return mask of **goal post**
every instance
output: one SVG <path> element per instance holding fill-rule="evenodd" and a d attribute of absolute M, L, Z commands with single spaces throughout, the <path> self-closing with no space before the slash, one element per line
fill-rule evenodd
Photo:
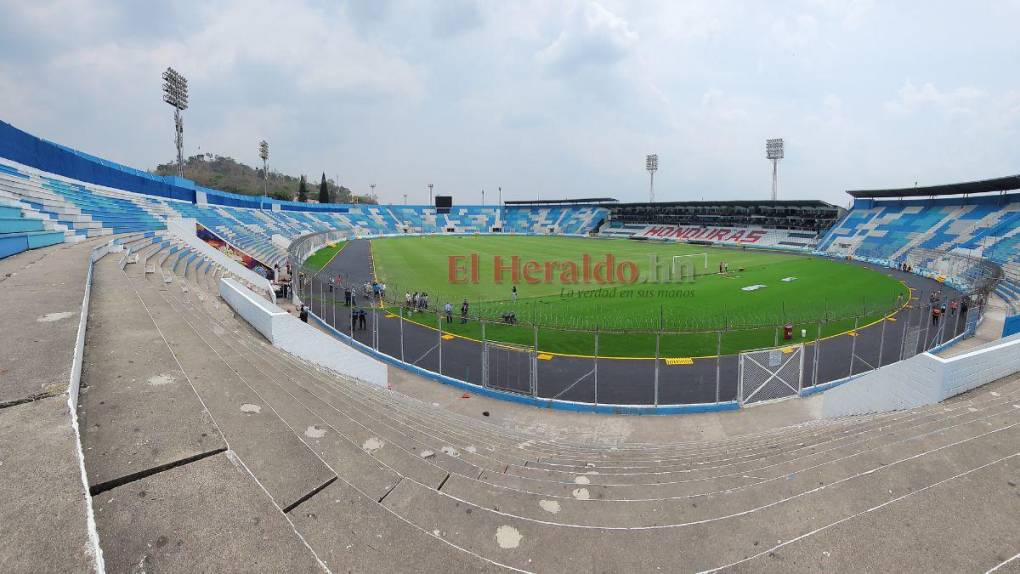
<path fill-rule="evenodd" d="M 703 258 L 703 268 L 707 270 L 708 268 L 708 255 L 707 252 L 697 253 L 679 255 L 672 255 L 672 269 L 675 274 L 678 270 L 678 266 L 682 266 L 685 261 L 689 258 Z"/>

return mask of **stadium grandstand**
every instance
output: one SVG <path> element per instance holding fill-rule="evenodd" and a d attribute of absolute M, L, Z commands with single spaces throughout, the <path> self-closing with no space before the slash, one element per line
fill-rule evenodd
<path fill-rule="evenodd" d="M 843 213 L 843 209 L 821 201 L 805 200 L 787 200 L 771 202 L 739 201 L 705 202 L 622 203 L 609 206 L 609 222 L 600 232 L 602 236 L 610 237 L 683 241 L 693 243 L 764 247 L 799 250 L 813 248 L 822 233 L 833 225 Z"/>
<path fill-rule="evenodd" d="M 849 191 L 855 202 L 849 213 L 825 235 L 818 248 L 820 252 L 831 255 L 846 256 L 887 265 L 897 265 L 909 260 L 913 254 L 932 252 L 956 254 L 990 262 L 1000 267 L 1003 276 L 995 291 L 1009 304 L 1015 313 L 1020 309 L 1020 193 L 1009 193 L 1020 188 L 1020 175 L 994 179 L 955 184 L 911 188 Z"/>
<path fill-rule="evenodd" d="M 0 122 L 0 281 L 5 289 L 0 356 L 0 563 L 1 572 L 684 572 L 1007 571 L 1019 562 L 1020 342 L 995 294 L 1016 304 L 1020 202 L 1007 177 L 999 195 L 976 195 L 972 183 L 911 192 L 855 192 L 850 212 L 822 202 L 724 202 L 620 204 L 602 198 L 455 207 L 305 204 L 236 195 L 129 168 L 43 140 Z M 442 234 L 469 242 L 479 235 L 571 236 L 566 241 L 606 245 L 599 237 L 624 237 L 720 244 L 726 254 L 757 256 L 731 245 L 798 251 L 764 255 L 866 269 L 908 294 L 897 310 L 826 337 L 784 342 L 732 355 L 682 356 L 657 355 L 600 362 L 596 329 L 594 356 L 538 353 L 538 348 L 447 335 L 437 313 L 425 327 L 404 320 L 404 311 L 368 305 L 370 329 L 354 331 L 354 307 L 338 304 L 331 275 L 278 297 L 272 281 L 324 246 L 346 241 L 331 264 L 358 263 L 357 286 L 375 273 L 367 238 Z M 634 386 L 653 377 L 664 393 L 706 388 L 710 398 L 681 405 L 600 403 L 598 389 Z M 472 376 L 519 369 L 533 383 L 540 373 L 561 385 L 554 396 L 543 397 L 466 381 Z M 947 300 L 972 305 L 939 324 L 925 298 L 946 290 Z M 594 402 L 562 399 L 594 372 Z M 481 345 L 485 359 L 467 375 L 458 354 Z M 711 278 L 742 297 L 758 296 L 721 271 Z M 842 361 L 822 383 L 823 354 Z M 723 334 L 701 331 L 696 336 L 721 346 Z M 688 417 L 620 416 L 690 413 Z M 749 400 L 763 389 L 768 400 Z"/>

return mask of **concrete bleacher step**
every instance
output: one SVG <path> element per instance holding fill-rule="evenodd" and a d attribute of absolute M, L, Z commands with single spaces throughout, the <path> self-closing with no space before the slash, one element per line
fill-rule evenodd
<path fill-rule="evenodd" d="M 274 499 L 284 508 L 298 502 L 301 498 L 335 478 L 335 474 L 311 451 L 301 441 L 246 378 L 237 372 L 205 343 L 199 335 L 159 294 L 159 288 L 144 279 L 129 279 L 136 283 L 135 292 L 144 302 L 151 319 L 166 336 L 169 346 L 188 379 L 232 449 L 237 453 Z"/>
<path fill-rule="evenodd" d="M 241 461 L 229 450 L 127 483 L 95 497 L 94 502 L 96 519 L 108 572 L 186 571 L 193 572 L 261 571 L 266 572 L 322 572 L 321 564 Z"/>
<path fill-rule="evenodd" d="M 226 444 L 181 370 L 158 328 L 152 322 L 141 300 L 130 291 L 130 286 L 112 258 L 105 258 L 97 263 L 83 365 L 83 388 L 80 401 L 81 432 L 86 451 L 85 463 L 91 487 L 107 485 L 151 469 L 225 448 Z"/>

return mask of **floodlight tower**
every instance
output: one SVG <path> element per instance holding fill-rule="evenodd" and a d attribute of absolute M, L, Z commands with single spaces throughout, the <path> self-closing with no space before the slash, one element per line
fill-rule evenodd
<path fill-rule="evenodd" d="M 183 124 L 181 112 L 188 108 L 188 84 L 186 78 L 169 66 L 162 74 L 163 84 L 163 101 L 174 107 L 175 129 L 175 140 L 177 151 L 178 176 L 183 178 Z"/>
<path fill-rule="evenodd" d="M 655 202 L 654 185 L 654 175 L 658 168 L 658 158 L 657 154 L 650 154 L 646 156 L 646 169 L 650 175 L 649 202 Z"/>
<path fill-rule="evenodd" d="M 264 170 L 264 190 L 262 204 L 259 208 L 263 208 L 264 202 L 267 196 L 268 180 L 268 176 L 267 163 L 269 155 L 269 148 L 268 143 L 263 139 L 259 144 L 259 157 L 263 160 Z"/>
<path fill-rule="evenodd" d="M 772 201 L 776 201 L 778 196 L 778 161 L 784 157 L 784 141 L 782 138 L 766 139 L 766 158 L 772 162 L 772 190 L 771 197 Z"/>
<path fill-rule="evenodd" d="M 428 205 L 432 205 L 433 201 L 433 185 L 434 184 L 430 183 L 426 186 L 429 188 L 429 201 Z"/>

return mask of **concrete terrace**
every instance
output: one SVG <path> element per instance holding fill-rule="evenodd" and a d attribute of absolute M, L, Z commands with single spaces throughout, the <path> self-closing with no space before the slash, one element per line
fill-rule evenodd
<path fill-rule="evenodd" d="M 667 417 L 625 417 L 545 411 L 470 395 L 394 370 L 388 390 L 329 374 L 271 346 L 216 296 L 221 269 L 197 257 L 160 255 L 168 250 L 148 237 L 121 238 L 140 258 L 121 269 L 119 254 L 108 255 L 95 265 L 78 412 L 88 490 L 79 471 L 67 393 L 90 244 L 69 245 L 30 252 L 0 262 L 0 280 L 6 291 L 4 340 L 0 396 L 0 567 L 1 571 L 105 571 L 560 572 L 806 572 L 829 571 L 979 572 L 1020 566 L 1020 376 L 1001 380 L 939 405 L 903 412 L 827 421 L 818 419 L 820 397 L 775 403 L 735 412 Z M 91 502 L 102 562 L 89 553 L 87 501 Z"/>

